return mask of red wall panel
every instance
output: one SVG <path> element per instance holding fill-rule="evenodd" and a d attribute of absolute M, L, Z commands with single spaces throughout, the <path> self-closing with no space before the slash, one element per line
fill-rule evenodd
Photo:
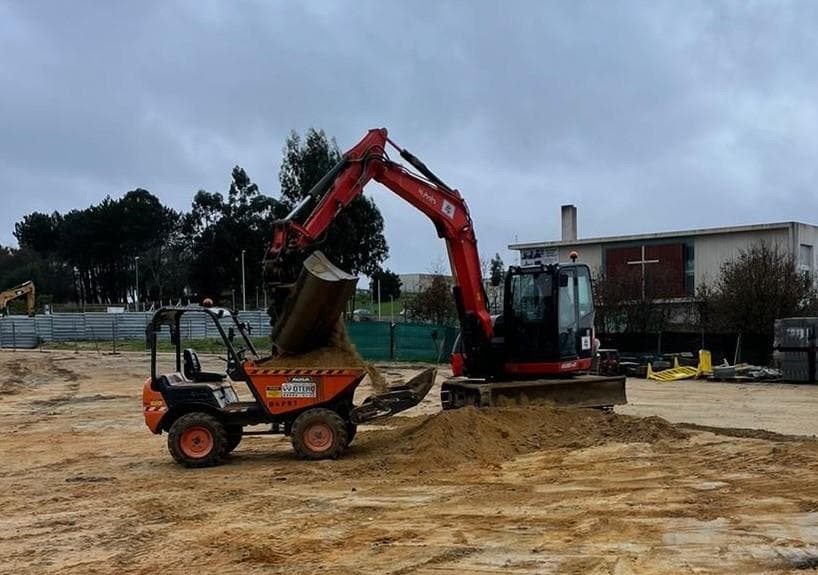
<path fill-rule="evenodd" d="M 647 297 L 662 298 L 683 297 L 685 293 L 684 286 L 684 243 L 646 245 L 644 253 L 645 261 L 658 260 L 644 265 L 645 275 L 645 290 Z M 642 264 L 638 263 L 642 261 L 642 245 L 632 247 L 608 248 L 605 253 L 606 261 L 606 274 L 609 278 L 622 280 L 632 292 L 631 297 L 636 298 L 641 297 Z"/>

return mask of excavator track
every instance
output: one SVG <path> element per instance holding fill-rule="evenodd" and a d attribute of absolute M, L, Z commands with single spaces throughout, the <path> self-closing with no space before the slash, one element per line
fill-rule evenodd
<path fill-rule="evenodd" d="M 442 384 L 441 393 L 442 409 L 455 409 L 467 406 L 485 407 L 536 404 L 551 404 L 562 407 L 595 408 L 611 408 L 616 405 L 627 404 L 625 376 L 603 376 L 579 375 L 573 377 L 554 379 L 521 380 L 498 382 L 492 382 L 478 379 L 452 378 Z"/>

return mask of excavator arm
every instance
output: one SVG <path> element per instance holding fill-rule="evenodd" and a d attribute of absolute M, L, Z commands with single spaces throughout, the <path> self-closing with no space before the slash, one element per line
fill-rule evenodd
<path fill-rule="evenodd" d="M 446 243 L 454 280 L 454 292 L 466 344 L 473 349 L 487 345 L 493 334 L 492 320 L 487 308 L 475 233 L 467 205 L 458 191 L 450 188 L 437 177 L 417 158 L 391 141 L 385 128 L 370 130 L 360 142 L 344 154 L 340 162 L 322 178 L 286 218 L 275 223 L 272 242 L 267 255 L 268 261 L 276 261 L 285 251 L 306 247 L 319 239 L 341 210 L 358 196 L 372 179 L 380 183 L 423 213 L 433 222 L 438 234 Z M 420 174 L 412 172 L 402 165 L 389 159 L 385 149 L 390 145 L 398 151 L 400 156 Z M 299 222 L 300 217 L 313 205 L 307 217 Z"/>

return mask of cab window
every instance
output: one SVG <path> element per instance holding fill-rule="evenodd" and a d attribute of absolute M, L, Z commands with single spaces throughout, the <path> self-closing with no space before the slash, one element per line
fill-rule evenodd
<path fill-rule="evenodd" d="M 593 300 L 591 282 L 588 269 L 581 266 L 577 268 L 577 302 L 579 317 L 583 318 L 594 312 L 593 304 Z"/>
<path fill-rule="evenodd" d="M 512 311 L 514 316 L 525 321 L 541 321 L 546 318 L 548 302 L 550 300 L 552 288 L 550 275 L 542 271 L 542 273 L 531 273 L 516 275 L 512 278 L 511 286 L 512 292 Z"/>

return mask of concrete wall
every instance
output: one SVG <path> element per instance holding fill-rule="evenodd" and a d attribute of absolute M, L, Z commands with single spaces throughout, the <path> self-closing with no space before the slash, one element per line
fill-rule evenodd
<path fill-rule="evenodd" d="M 790 250 L 790 230 L 786 228 L 767 230 L 758 230 L 747 232 L 723 234 L 693 236 L 694 256 L 694 279 L 696 289 L 704 283 L 711 283 L 718 279 L 722 264 L 738 256 L 740 250 L 747 250 L 753 243 L 765 242 L 771 245 L 777 245 L 783 250 Z"/>

